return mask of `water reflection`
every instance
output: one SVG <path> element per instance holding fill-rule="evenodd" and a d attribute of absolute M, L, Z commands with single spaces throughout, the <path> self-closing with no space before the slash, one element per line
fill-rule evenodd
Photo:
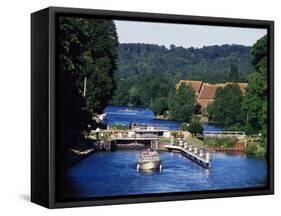
<path fill-rule="evenodd" d="M 263 160 L 245 157 L 244 155 L 238 155 L 226 153 L 216 153 L 213 158 L 211 169 L 206 169 L 191 161 L 178 153 L 172 152 L 160 152 L 160 156 L 163 163 L 163 167 L 162 171 L 149 172 L 137 171 L 136 168 L 139 152 L 138 150 L 123 150 L 112 152 L 100 152 L 93 154 L 73 167 L 69 170 L 67 179 L 70 183 L 68 187 L 64 190 L 69 192 L 64 195 L 70 194 L 71 198 L 123 195 L 135 194 L 158 193 L 209 190 L 256 187 L 260 187 L 266 185 L 266 175 L 267 171 L 266 164 Z"/>

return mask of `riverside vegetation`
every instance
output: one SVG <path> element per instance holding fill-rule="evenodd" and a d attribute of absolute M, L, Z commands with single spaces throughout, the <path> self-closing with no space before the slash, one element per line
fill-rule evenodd
<path fill-rule="evenodd" d="M 195 113 L 195 94 L 192 88 L 182 85 L 176 92 L 175 85 L 180 79 L 197 79 L 206 82 L 249 82 L 246 96 L 242 97 L 241 92 L 237 85 L 231 84 L 222 89 L 217 90 L 213 104 L 207 108 L 207 114 L 210 122 L 218 125 L 228 130 L 243 130 L 248 135 L 260 134 L 261 138 L 256 147 L 249 147 L 248 152 L 258 155 L 262 152 L 266 153 L 267 139 L 267 36 L 262 37 L 251 47 L 236 45 L 208 46 L 201 48 L 187 48 L 172 46 L 168 48 L 156 45 L 140 44 L 119 44 L 114 22 L 109 20 L 65 17 L 59 19 L 59 72 L 58 80 L 60 84 L 58 89 L 59 95 L 58 111 L 60 114 L 59 125 L 62 153 L 81 142 L 83 138 L 82 134 L 88 127 L 97 128 L 100 124 L 92 120 L 93 116 L 102 112 L 108 104 L 121 105 L 139 105 L 149 107 L 158 115 L 164 115 L 170 119 L 193 124 L 193 117 Z M 193 127 L 193 134 L 197 133 L 199 127 Z"/>

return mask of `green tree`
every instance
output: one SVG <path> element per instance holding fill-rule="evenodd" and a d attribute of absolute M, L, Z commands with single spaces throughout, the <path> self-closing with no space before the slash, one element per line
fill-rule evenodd
<path fill-rule="evenodd" d="M 262 133 L 262 145 L 266 148 L 267 140 L 267 112 L 268 114 L 267 105 L 267 88 L 268 90 L 267 81 L 267 35 L 265 35 L 254 44 L 251 51 L 252 57 L 252 62 L 254 66 L 255 71 L 249 75 L 249 81 L 246 95 L 243 101 L 243 109 L 246 121 L 246 127 L 249 133 L 253 134 Z"/>
<path fill-rule="evenodd" d="M 263 81 L 265 80 L 264 75 L 259 72 L 253 72 L 253 73 L 249 75 L 249 81 L 248 86 L 247 93 L 244 99 L 243 100 L 243 109 L 245 117 L 248 130 L 255 134 L 256 133 L 258 133 L 261 129 L 262 125 L 262 120 L 261 118 L 266 112 L 263 107 L 266 102 L 266 96 L 264 96 L 264 95 L 266 88 L 266 83 Z"/>
<path fill-rule="evenodd" d="M 212 121 L 226 128 L 228 128 L 233 125 L 240 122 L 242 120 L 241 116 L 242 94 L 240 89 L 238 85 L 234 84 L 229 84 L 223 88 L 218 88 L 216 92 L 213 104 L 211 108 L 211 113 L 210 113 Z"/>
<path fill-rule="evenodd" d="M 156 73 L 148 72 L 144 72 L 140 74 L 130 77 L 126 79 L 121 79 L 117 80 L 117 88 L 115 92 L 112 100 L 112 104 L 117 105 L 141 105 L 152 108 L 158 103 L 159 105 L 159 101 L 155 102 L 160 98 L 168 98 L 168 94 L 170 89 L 175 88 L 166 77 L 162 77 L 159 73 L 155 72 Z"/>
<path fill-rule="evenodd" d="M 169 118 L 172 119 L 179 121 L 189 122 L 194 112 L 195 104 L 195 93 L 193 89 L 189 86 L 183 85 L 181 85 L 177 91 L 175 90 L 171 91 L 169 98 L 168 104 L 169 108 Z"/>
<path fill-rule="evenodd" d="M 98 19 L 81 19 L 79 23 L 80 24 L 79 29 L 81 33 L 80 37 L 86 37 L 83 41 L 83 50 L 79 59 L 81 63 L 80 66 L 80 72 L 78 78 L 78 84 L 81 90 L 84 90 L 84 84 L 85 78 L 87 79 L 85 97 L 85 109 L 92 114 L 101 113 L 111 98 L 115 88 L 115 84 L 112 78 L 115 70 L 117 69 L 116 64 L 118 49 L 118 39 L 115 26 L 113 21 Z"/>
<path fill-rule="evenodd" d="M 187 79 L 202 80 L 206 82 L 225 82 L 229 81 L 229 71 L 231 63 L 236 63 L 239 67 L 239 82 L 243 82 L 246 81 L 247 76 L 253 69 L 251 62 L 251 47 L 247 46 L 237 45 L 205 46 L 201 48 L 185 48 L 172 45 L 170 49 L 163 46 L 149 44 L 133 43 L 126 44 L 122 43 L 119 47 L 118 69 L 116 75 L 117 80 L 122 79 L 128 79 L 128 80 L 137 75 L 140 77 L 145 73 L 159 73 L 160 77 L 164 77 L 171 81 L 172 81 L 173 86 L 181 79 Z"/>
<path fill-rule="evenodd" d="M 188 131 L 194 136 L 196 136 L 198 134 L 202 134 L 203 132 L 203 128 L 200 122 L 192 122 L 188 127 Z"/>
<path fill-rule="evenodd" d="M 184 123 L 181 124 L 181 128 L 179 128 L 183 131 L 188 131 L 188 128 L 189 124 L 184 122 Z"/>
<path fill-rule="evenodd" d="M 213 113 L 213 103 L 209 103 L 211 104 L 208 104 L 207 109 L 208 118 L 209 122 L 212 122 L 214 120 L 212 119 Z"/>
<path fill-rule="evenodd" d="M 116 30 L 113 21 L 100 19 L 93 19 L 66 17 L 60 17 L 59 21 L 58 36 L 58 57 L 59 67 L 57 79 L 58 83 L 58 100 L 59 125 L 58 130 L 60 134 L 60 146 L 66 150 L 71 146 L 76 144 L 78 139 L 82 137 L 81 132 L 90 121 L 93 114 L 101 112 L 107 104 L 111 96 L 114 89 L 114 83 L 112 77 L 116 67 L 118 40 Z M 84 87 L 86 87 L 86 91 L 84 93 Z"/>
<path fill-rule="evenodd" d="M 156 99 L 155 98 L 154 102 L 153 102 L 151 107 L 154 113 L 159 115 L 163 115 L 165 112 L 166 111 L 168 110 L 167 98 L 163 97 L 161 97 Z"/>
<path fill-rule="evenodd" d="M 267 35 L 265 35 L 256 42 L 253 46 L 251 50 L 252 63 L 257 70 L 260 66 L 262 66 L 266 67 L 266 62 L 268 61 L 264 61 L 267 59 Z"/>
<path fill-rule="evenodd" d="M 237 65 L 232 63 L 230 66 L 229 79 L 230 80 L 228 81 L 235 82 L 239 81 L 239 72 L 238 67 Z"/>

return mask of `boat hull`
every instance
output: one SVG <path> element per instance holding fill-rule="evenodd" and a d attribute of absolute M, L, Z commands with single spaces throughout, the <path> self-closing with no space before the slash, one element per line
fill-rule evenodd
<path fill-rule="evenodd" d="M 142 170 L 155 170 L 159 169 L 161 164 L 161 160 L 157 160 L 159 161 L 143 161 L 139 162 L 139 169 Z"/>

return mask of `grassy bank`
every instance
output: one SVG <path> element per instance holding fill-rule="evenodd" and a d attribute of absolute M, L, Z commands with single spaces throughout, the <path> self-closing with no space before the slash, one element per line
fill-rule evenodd
<path fill-rule="evenodd" d="M 200 140 L 194 137 L 188 137 L 184 139 L 183 138 L 183 142 L 186 142 L 198 147 L 203 147 L 204 145 L 204 143 Z M 171 140 L 170 138 L 160 138 L 159 141 L 163 143 L 169 143 L 170 145 Z"/>
<path fill-rule="evenodd" d="M 237 141 L 237 139 L 235 138 L 220 138 L 210 137 L 206 137 L 204 140 L 204 142 L 205 146 L 212 147 L 234 147 L 234 146 Z"/>

